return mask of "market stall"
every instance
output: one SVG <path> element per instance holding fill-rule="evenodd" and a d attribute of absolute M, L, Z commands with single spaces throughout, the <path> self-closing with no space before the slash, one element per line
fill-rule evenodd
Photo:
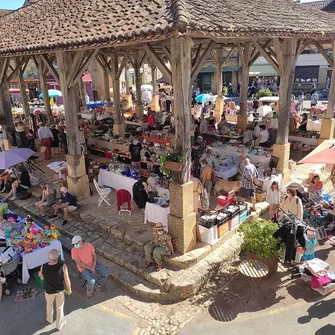
<path fill-rule="evenodd" d="M 170 213 L 170 207 L 168 206 L 163 206 L 155 203 L 151 203 L 147 202 L 146 204 L 145 211 L 145 216 L 144 223 L 150 222 L 155 223 L 162 223 L 164 227 L 165 230 L 168 231 L 168 216 Z"/>

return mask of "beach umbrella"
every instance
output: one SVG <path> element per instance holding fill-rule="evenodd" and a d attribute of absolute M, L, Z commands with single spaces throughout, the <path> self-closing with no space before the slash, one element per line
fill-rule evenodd
<path fill-rule="evenodd" d="M 202 94 L 198 95 L 195 99 L 196 101 L 200 103 L 204 103 L 209 101 L 211 97 L 211 95 L 207 94 Z"/>
<path fill-rule="evenodd" d="M 53 89 L 49 89 L 51 90 L 48 90 L 48 94 L 50 98 L 53 97 L 62 97 L 62 92 L 58 90 Z M 42 92 L 39 96 L 39 98 L 43 98 L 43 94 Z"/>
<path fill-rule="evenodd" d="M 304 164 L 308 163 L 315 164 L 330 164 L 335 165 L 335 148 L 334 144 L 328 148 L 324 150 L 311 154 L 307 155 L 309 156 L 299 161 L 299 164 Z"/>
<path fill-rule="evenodd" d="M 0 169 L 3 170 L 24 162 L 36 153 L 32 150 L 28 148 L 18 148 L 16 149 L 12 149 L 5 151 L 0 152 Z"/>

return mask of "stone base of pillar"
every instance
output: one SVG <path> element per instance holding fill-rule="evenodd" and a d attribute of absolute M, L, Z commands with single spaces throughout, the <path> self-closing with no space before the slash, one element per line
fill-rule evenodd
<path fill-rule="evenodd" d="M 86 172 L 85 161 L 84 156 L 75 156 L 67 155 L 68 170 L 68 174 L 67 181 L 69 192 L 76 195 L 77 200 L 82 200 L 86 199 L 90 197 L 90 189 L 88 175 L 87 177 Z"/>
<path fill-rule="evenodd" d="M 136 105 L 135 107 L 135 111 L 136 117 L 140 117 L 143 116 L 143 110 L 144 112 L 143 105 Z"/>
<path fill-rule="evenodd" d="M 125 95 L 124 98 L 124 99 L 128 100 L 128 104 L 129 102 L 128 106 L 129 108 L 133 108 L 133 105 L 132 96 L 130 93 L 129 95 Z"/>
<path fill-rule="evenodd" d="M 125 124 L 114 124 L 113 127 L 113 133 L 121 137 L 124 137 L 125 135 Z"/>
<path fill-rule="evenodd" d="M 185 217 L 181 218 L 170 214 L 168 216 L 169 227 L 168 229 L 171 236 L 175 251 L 179 254 L 184 254 L 189 251 L 190 251 L 195 247 L 196 241 L 196 213 L 192 213 Z"/>
<path fill-rule="evenodd" d="M 152 98 L 151 109 L 156 112 L 159 112 L 160 111 L 159 100 L 159 95 L 155 94 L 157 95 L 153 95 Z"/>
<path fill-rule="evenodd" d="M 5 150 L 15 149 L 17 148 L 16 146 L 12 146 L 9 141 L 8 139 L 4 139 L 3 142 L 4 151 Z"/>
<path fill-rule="evenodd" d="M 322 120 L 320 136 L 318 143 L 319 144 L 323 142 L 325 140 L 333 139 L 334 137 L 335 119 L 335 118 L 331 118 L 333 119 L 324 119 Z"/>
<path fill-rule="evenodd" d="M 283 174 L 283 185 L 287 185 L 290 181 L 290 177 L 291 171 L 290 172 L 289 168 L 290 148 L 290 144 L 288 143 L 283 145 L 281 144 L 274 144 L 273 149 L 273 156 L 274 156 L 280 159 L 279 160 L 277 166 L 277 170 L 278 172 Z"/>
<path fill-rule="evenodd" d="M 170 184 L 170 214 L 168 218 L 169 232 L 172 237 L 175 249 L 178 253 L 183 254 L 193 249 L 196 242 L 196 215 L 193 211 L 193 182 L 189 182 L 182 185 L 178 184 Z"/>
<path fill-rule="evenodd" d="M 248 116 L 246 115 L 238 115 L 237 120 L 237 128 L 239 131 L 244 132 L 245 130 L 246 129 Z"/>
<path fill-rule="evenodd" d="M 219 121 L 220 123 L 222 112 L 223 114 L 224 106 L 224 102 L 223 98 L 217 97 L 219 98 L 216 98 L 214 113 L 215 117 L 218 123 Z"/>

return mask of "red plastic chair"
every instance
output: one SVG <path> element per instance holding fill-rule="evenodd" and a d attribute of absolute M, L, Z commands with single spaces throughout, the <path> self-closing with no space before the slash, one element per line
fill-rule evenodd
<path fill-rule="evenodd" d="M 127 212 L 129 212 L 129 215 L 131 215 L 131 195 L 129 191 L 123 189 L 116 191 L 117 202 L 118 210 L 118 214 L 120 215 L 122 211 Z M 128 207 L 128 209 L 125 209 L 121 207 L 126 203 L 127 203 Z"/>

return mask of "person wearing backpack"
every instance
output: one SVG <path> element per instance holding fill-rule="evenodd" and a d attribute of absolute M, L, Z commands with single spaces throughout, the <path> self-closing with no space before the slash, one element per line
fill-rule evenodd
<path fill-rule="evenodd" d="M 53 205 L 54 213 L 50 218 L 55 218 L 57 217 L 57 213 L 59 209 L 62 209 L 64 214 L 64 220 L 62 224 L 62 225 L 66 225 L 68 222 L 68 218 L 69 212 L 74 212 L 77 208 L 77 200 L 75 196 L 68 192 L 68 190 L 65 186 L 60 188 L 61 198 Z"/>
<path fill-rule="evenodd" d="M 287 195 L 282 201 L 280 206 L 283 211 L 292 213 L 292 214 L 296 216 L 300 219 L 302 220 L 303 218 L 303 207 L 301 199 L 296 195 L 296 190 L 294 189 L 289 189 L 291 188 L 287 189 Z"/>

